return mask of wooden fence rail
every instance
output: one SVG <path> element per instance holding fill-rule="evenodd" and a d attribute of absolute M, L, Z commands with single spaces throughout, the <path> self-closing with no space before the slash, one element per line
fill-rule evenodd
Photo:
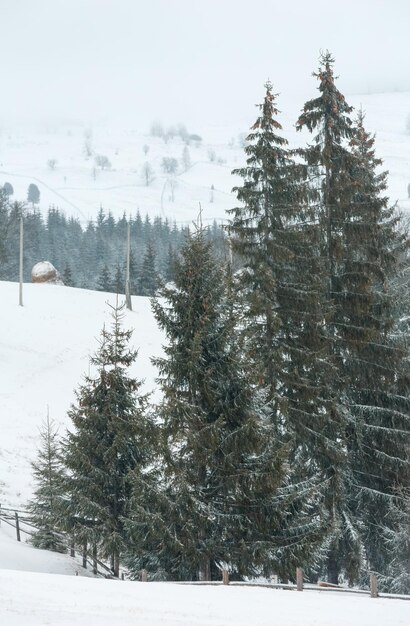
<path fill-rule="evenodd" d="M 296 571 L 296 584 L 284 583 L 230 581 L 228 569 L 222 569 L 221 573 L 222 581 L 169 581 L 170 584 L 193 585 L 228 585 L 266 588 L 287 590 L 332 592 L 351 593 L 366 595 L 372 598 L 380 598 L 397 599 L 410 601 L 410 595 L 383 593 L 378 593 L 378 582 L 377 577 L 374 573 L 370 573 L 370 590 L 352 589 L 324 583 L 313 584 L 304 582 L 304 574 L 303 569 L 298 567 Z M 20 509 L 5 507 L 0 504 L 0 526 L 3 522 L 16 529 L 16 535 L 17 541 L 21 541 L 21 532 L 33 537 L 34 531 L 25 529 L 24 525 L 36 530 L 28 511 Z M 86 545 L 83 545 L 79 552 L 82 558 L 82 565 L 85 570 L 89 564 L 95 575 L 106 578 L 114 578 L 112 569 L 98 558 L 95 545 L 91 550 L 91 557 Z M 75 557 L 76 549 L 73 540 L 62 533 L 59 533 L 62 538 L 66 539 L 72 557 Z M 140 573 L 141 582 L 148 582 L 150 576 L 144 568 Z M 123 572 L 120 580 L 125 580 Z"/>
<path fill-rule="evenodd" d="M 16 530 L 16 537 L 17 541 L 21 542 L 21 532 L 29 536 L 33 536 L 38 528 L 32 523 L 32 519 L 27 510 L 15 509 L 0 505 L 0 525 L 3 522 Z M 111 569 L 94 555 L 92 559 L 88 558 L 88 554 L 83 547 L 81 551 L 83 569 L 87 569 L 87 564 L 92 568 L 95 575 L 106 578 L 113 577 Z M 56 533 L 70 545 L 69 550 L 72 557 L 76 557 L 76 550 L 74 545 L 67 537 L 64 533 Z M 28 526 L 30 530 L 25 527 Z"/>

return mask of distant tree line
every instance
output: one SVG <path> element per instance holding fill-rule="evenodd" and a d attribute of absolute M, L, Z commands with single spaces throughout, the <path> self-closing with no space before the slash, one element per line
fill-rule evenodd
<path fill-rule="evenodd" d="M 130 285 L 131 294 L 151 296 L 155 293 L 159 278 L 166 282 L 173 279 L 174 262 L 188 231 L 188 226 L 180 226 L 160 217 L 151 218 L 147 215 L 143 218 L 138 211 L 134 217 L 128 218 L 124 215 L 116 220 L 108 210 L 107 214 L 101 207 L 95 221 L 91 219 L 84 227 L 77 218 L 68 217 L 56 207 L 50 207 L 45 219 L 38 209 L 26 207 L 20 203 L 11 204 L 6 191 L 0 191 L 0 280 L 18 281 L 19 218 L 24 215 L 24 281 L 31 281 L 31 268 L 39 261 L 48 260 L 58 269 L 66 285 L 95 290 L 124 293 L 125 280 L 126 244 L 128 223 L 131 231 Z M 216 243 L 217 254 L 226 254 L 224 232 L 215 222 L 207 231 L 207 237 Z"/>

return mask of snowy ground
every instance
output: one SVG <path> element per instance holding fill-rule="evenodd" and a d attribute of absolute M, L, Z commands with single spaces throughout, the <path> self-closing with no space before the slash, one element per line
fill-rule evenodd
<path fill-rule="evenodd" d="M 147 583 L 95 580 L 86 578 L 57 576 L 0 570 L 0 622 L 8 626 L 72 626 L 109 626 L 113 624 L 155 626 L 166 624 L 170 626 L 301 626 L 347 626 L 408 626 L 410 607 L 408 602 L 324 592 L 305 592 L 270 590 L 264 588 L 185 586 L 168 583 Z"/>
<path fill-rule="evenodd" d="M 70 215 L 78 217 L 82 222 L 95 217 L 101 205 L 118 217 L 124 212 L 134 214 L 139 208 L 142 214 L 166 216 L 182 224 L 196 218 L 201 202 L 204 222 L 226 220 L 225 211 L 235 205 L 235 199 L 231 191 L 236 182 L 230 171 L 244 162 L 244 154 L 237 136 L 247 132 L 258 113 L 250 102 L 248 119 L 237 119 L 233 110 L 231 128 L 217 126 L 188 129 L 192 132 L 199 132 L 203 139 L 201 146 L 189 145 L 191 166 L 186 170 L 182 163 L 183 142 L 177 136 L 166 143 L 160 138 L 152 138 L 146 129 L 132 129 L 109 125 L 85 125 L 81 123 L 49 123 L 30 127 L 4 124 L 0 130 L 0 184 L 9 181 L 15 189 L 14 199 L 26 200 L 28 184 L 36 183 L 40 190 L 40 210 L 45 214 L 50 205 L 55 205 Z M 403 209 L 410 210 L 407 187 L 410 181 L 410 130 L 406 129 L 410 108 L 410 92 L 347 97 L 348 102 L 366 111 L 366 127 L 377 134 L 377 154 L 384 159 L 385 168 L 389 170 L 389 194 L 392 201 L 398 200 Z M 280 97 L 278 104 L 283 113 L 280 118 L 291 146 L 300 146 L 311 139 L 311 135 L 296 133 L 294 126 L 303 104 Z M 94 168 L 94 156 L 86 159 L 84 153 L 85 131 L 92 128 L 91 144 L 94 154 L 107 155 L 113 168 L 102 171 Z M 179 169 L 175 178 L 174 201 L 170 187 L 170 177 L 162 173 L 161 164 L 163 157 L 175 157 L 179 162 Z M 155 180 L 147 188 L 141 178 L 141 169 L 144 162 L 148 162 L 155 172 Z M 47 164 L 50 159 L 58 161 L 52 171 Z M 150 148 L 147 154 L 142 151 L 145 144 Z M 312 97 L 315 86 L 312 82 Z"/>

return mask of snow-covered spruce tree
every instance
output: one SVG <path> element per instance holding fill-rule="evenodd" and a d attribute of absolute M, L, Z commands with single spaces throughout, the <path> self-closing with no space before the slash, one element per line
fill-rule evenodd
<path fill-rule="evenodd" d="M 406 399 L 394 393 L 396 374 L 404 355 L 390 346 L 387 336 L 393 320 L 389 309 L 386 285 L 388 276 L 394 266 L 394 248 L 398 245 L 395 220 L 382 193 L 385 187 L 385 175 L 377 173 L 376 169 L 380 163 L 374 156 L 373 139 L 364 131 L 362 118 L 356 127 L 349 116 L 352 110 L 336 87 L 333 72 L 333 59 L 328 52 L 322 58 L 318 74 L 321 96 L 306 103 L 297 127 L 317 131 L 314 141 L 304 152 L 310 171 L 317 176 L 321 197 L 316 209 L 322 228 L 321 256 L 325 260 L 327 275 L 327 296 L 330 313 L 325 324 L 338 374 L 332 383 L 340 398 L 340 413 L 345 419 L 337 443 L 346 453 L 349 463 L 342 475 L 344 499 L 334 511 L 327 566 L 329 581 L 336 582 L 343 571 L 351 581 L 357 577 L 365 555 L 373 565 L 380 548 L 380 534 L 377 530 L 383 518 L 381 499 L 392 494 L 393 486 L 406 465 L 404 447 L 399 443 L 397 429 L 405 433 Z M 388 412 L 387 406 L 398 410 L 396 414 Z"/>
<path fill-rule="evenodd" d="M 115 576 L 119 574 L 119 560 L 125 545 L 124 519 L 127 515 L 133 480 L 144 470 L 151 457 L 154 429 L 147 411 L 147 396 L 141 393 L 141 382 L 130 375 L 129 370 L 138 354 L 128 346 L 132 332 L 122 328 L 123 306 L 112 306 L 112 325 L 110 330 L 102 329 L 98 350 L 90 361 L 96 370 L 96 376 L 86 376 L 77 393 L 77 400 L 68 413 L 73 425 L 63 443 L 63 459 L 67 475 L 65 483 L 65 511 L 66 529 L 82 544 L 96 545 L 102 558 L 111 558 Z"/>
<path fill-rule="evenodd" d="M 325 289 L 326 307 L 330 312 L 326 319 L 326 331 L 329 341 L 329 357 L 337 365 L 338 371 L 331 381 L 334 391 L 341 400 L 337 409 L 339 425 L 337 437 L 333 440 L 344 457 L 344 464 L 335 463 L 334 470 L 338 474 L 337 498 L 330 497 L 327 503 L 330 520 L 328 539 L 327 577 L 330 582 L 338 583 L 340 572 L 346 573 L 350 581 L 357 577 L 363 554 L 360 525 L 351 508 L 350 498 L 353 481 L 350 467 L 347 463 L 347 435 L 348 415 L 342 399 L 345 387 L 340 370 L 340 353 L 336 343 L 341 334 L 336 319 L 334 295 L 337 290 L 338 273 L 343 257 L 343 240 L 345 217 L 351 194 L 350 187 L 347 183 L 354 159 L 351 154 L 348 143 L 355 133 L 350 116 L 352 109 L 336 86 L 333 71 L 334 58 L 327 52 L 321 55 L 319 71 L 313 75 L 319 80 L 320 96 L 307 102 L 297 124 L 298 131 L 305 127 L 311 132 L 317 131 L 313 145 L 308 146 L 303 152 L 314 185 L 319 192 L 319 197 L 314 207 L 321 230 L 319 253 L 324 262 L 326 278 Z"/>
<path fill-rule="evenodd" d="M 325 331 L 325 321 L 329 313 L 324 295 L 325 265 L 320 254 L 320 224 L 315 215 L 315 207 L 308 204 L 317 194 L 307 186 L 308 167 L 296 163 L 285 139 L 278 134 L 281 128 L 272 88 L 268 82 L 264 102 L 260 107 L 261 113 L 247 139 L 247 165 L 233 173 L 243 177 L 243 185 L 234 188 L 241 205 L 231 211 L 232 217 L 229 227 L 233 249 L 242 259 L 244 265 L 238 281 L 244 307 L 244 346 L 248 363 L 255 374 L 254 382 L 267 390 L 277 432 L 283 433 L 292 441 L 291 464 L 302 480 L 315 476 L 319 478 L 328 515 L 343 494 L 340 472 L 344 471 L 346 460 L 345 450 L 338 445 L 342 430 L 342 422 L 333 391 L 333 379 L 336 374 Z M 318 511 L 324 523 L 326 518 Z"/>
<path fill-rule="evenodd" d="M 268 389 L 270 401 L 276 403 L 280 397 L 278 386 L 279 351 L 276 340 L 280 322 L 275 313 L 277 303 L 276 292 L 276 282 L 286 264 L 292 261 L 293 254 L 289 247 L 289 240 L 292 236 L 285 227 L 297 214 L 300 197 L 300 187 L 295 181 L 296 167 L 287 147 L 287 140 L 278 134 L 282 127 L 276 118 L 278 113 L 271 83 L 267 82 L 264 102 L 259 106 L 261 113 L 246 140 L 247 163 L 245 167 L 232 171 L 244 179 L 243 185 L 234 188 L 241 206 L 229 211 L 233 216 L 229 226 L 233 250 L 242 256 L 245 266 L 240 278 L 242 289 L 248 293 L 246 312 L 253 322 L 247 346 L 255 376 L 255 381 Z"/>
<path fill-rule="evenodd" d="M 383 526 L 392 529 L 395 521 L 391 516 L 391 500 L 398 488 L 410 486 L 410 437 L 409 418 L 410 414 L 408 356 L 408 346 L 396 334 L 394 293 L 396 277 L 402 258 L 408 247 L 409 240 L 402 227 L 394 206 L 388 206 L 388 199 L 384 194 L 387 184 L 387 172 L 380 172 L 381 160 L 375 157 L 374 138 L 364 128 L 364 115 L 360 112 L 350 145 L 355 159 L 350 176 L 352 196 L 345 219 L 343 236 L 344 258 L 338 273 L 335 297 L 335 319 L 340 335 L 340 353 L 344 379 L 347 383 L 347 407 L 354 424 L 354 431 L 350 426 L 348 443 L 355 481 L 357 513 L 364 523 L 366 555 L 371 568 L 383 573 L 389 559 L 390 547 L 383 542 Z"/>
<path fill-rule="evenodd" d="M 62 491 L 62 468 L 59 449 L 58 432 L 48 414 L 47 418 L 40 431 L 41 446 L 38 451 L 37 460 L 32 463 L 33 474 L 36 485 L 33 498 L 30 502 L 28 508 L 32 522 L 36 529 L 35 533 L 32 538 L 32 543 L 35 547 L 65 553 L 67 548 L 66 544 L 59 529 L 60 507 Z"/>
<path fill-rule="evenodd" d="M 141 269 L 139 280 L 139 295 L 148 296 L 154 296 L 158 285 L 158 273 L 156 267 L 156 254 L 152 243 L 150 240 L 147 244 L 145 252 L 142 260 Z"/>
<path fill-rule="evenodd" d="M 236 331 L 231 302 L 224 278 L 224 270 L 213 260 L 211 246 L 206 240 L 204 230 L 200 229 L 189 237 L 175 266 L 175 286 L 161 289 L 159 299 L 153 301 L 154 314 L 168 341 L 164 358 L 155 358 L 163 399 L 158 411 L 163 423 L 164 458 L 163 492 L 158 501 L 159 511 L 154 524 L 146 525 L 146 536 L 151 548 L 151 558 L 173 579 L 210 579 L 225 562 L 238 575 L 276 572 L 286 576 L 293 573 L 295 564 L 302 562 L 304 549 L 317 531 L 317 521 L 310 518 L 302 506 L 314 498 L 310 484 L 292 485 L 291 469 L 283 462 L 288 450 L 276 440 L 270 414 L 263 393 L 256 392 L 245 377 L 235 338 Z"/>

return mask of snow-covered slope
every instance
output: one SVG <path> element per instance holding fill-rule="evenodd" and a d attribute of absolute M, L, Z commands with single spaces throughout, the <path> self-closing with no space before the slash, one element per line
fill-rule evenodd
<path fill-rule="evenodd" d="M 95 352 L 100 329 L 111 320 L 107 301 L 114 302 L 115 295 L 46 284 L 28 284 L 24 286 L 24 307 L 18 307 L 18 285 L 14 283 L 0 282 L 0 502 L 5 506 L 23 506 L 32 492 L 30 461 L 34 458 L 39 441 L 39 429 L 49 409 L 50 416 L 61 429 L 61 434 L 68 423 L 66 413 L 74 397 L 74 389 L 78 387 L 89 367 L 89 356 Z M 126 327 L 135 328 L 131 342 L 139 351 L 134 373 L 145 380 L 147 389 L 154 389 L 155 372 L 149 358 L 161 352 L 161 336 L 151 312 L 149 298 L 133 297 L 133 312 L 126 311 L 124 322 Z"/>
<path fill-rule="evenodd" d="M 6 525 L 4 521 L 0 524 L 0 570 L 11 570 L 66 575 L 93 576 L 90 569 L 83 569 L 79 556 L 73 558 L 65 554 L 59 554 L 57 553 L 35 548 L 28 542 L 29 537 L 22 532 L 22 542 L 17 542 L 14 528 Z"/>
<path fill-rule="evenodd" d="M 142 214 L 161 215 L 185 223 L 196 218 L 200 202 L 205 222 L 226 220 L 226 210 L 235 205 L 235 198 L 230 192 L 236 182 L 230 171 L 244 162 L 244 153 L 237 136 L 247 132 L 257 113 L 250 103 L 248 120 L 236 119 L 233 111 L 231 128 L 205 127 L 199 130 L 204 140 L 198 148 L 193 142 L 189 147 L 191 165 L 187 168 L 183 166 L 182 155 L 184 144 L 177 136 L 166 143 L 160 138 L 152 137 L 141 129 L 126 129 L 109 125 L 92 127 L 91 146 L 95 154 L 106 155 L 113 168 L 102 171 L 94 165 L 94 155 L 87 159 L 84 154 L 85 126 L 81 124 L 52 124 L 33 127 L 3 126 L 0 132 L 0 185 L 7 181 L 13 185 L 16 199 L 26 200 L 28 184 L 35 183 L 40 189 L 40 209 L 44 214 L 52 203 L 83 222 L 95 217 L 101 205 L 118 217 L 124 212 L 134 214 L 139 208 Z M 361 105 L 366 113 L 366 127 L 377 134 L 377 155 L 384 159 L 384 165 L 389 171 L 389 193 L 392 201 L 399 200 L 403 209 L 410 210 L 410 201 L 407 196 L 407 186 L 410 181 L 410 131 L 407 127 L 410 110 L 410 92 L 347 97 L 357 110 Z M 300 146 L 311 139 L 310 134 L 297 134 L 294 125 L 304 102 L 286 102 L 286 95 L 279 98 L 280 118 L 291 146 Z M 163 173 L 161 166 L 163 157 L 174 157 L 180 162 L 172 194 L 169 177 Z M 148 162 L 156 174 L 154 181 L 147 187 L 142 180 L 141 171 L 144 162 Z M 55 168 L 51 170 L 47 162 L 56 159 Z M 144 145 L 150 149 L 144 154 Z"/>

